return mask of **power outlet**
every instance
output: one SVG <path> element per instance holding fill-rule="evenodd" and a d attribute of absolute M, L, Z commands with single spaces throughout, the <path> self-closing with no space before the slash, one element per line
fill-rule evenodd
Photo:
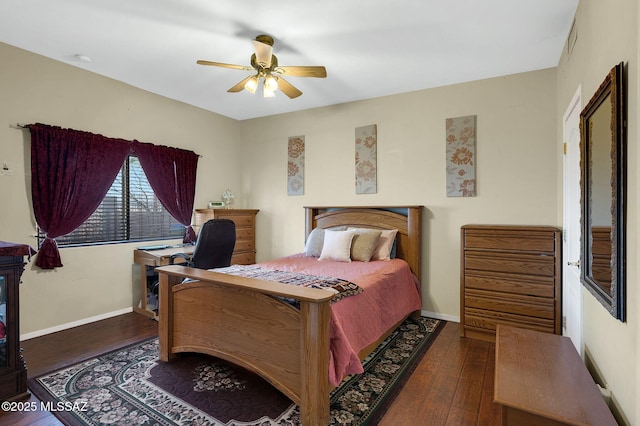
<path fill-rule="evenodd" d="M 11 176 L 13 175 L 13 170 L 11 170 L 8 166 L 6 162 L 3 162 L 3 165 L 1 170 L 0 171 L 0 172 L 2 175 Z"/>

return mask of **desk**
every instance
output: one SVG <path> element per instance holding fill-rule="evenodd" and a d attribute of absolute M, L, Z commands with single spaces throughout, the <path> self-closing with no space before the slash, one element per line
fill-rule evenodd
<path fill-rule="evenodd" d="M 134 249 L 134 264 L 140 265 L 140 281 L 141 299 L 138 305 L 134 300 L 133 308 L 134 312 L 142 314 L 151 318 L 156 318 L 155 312 L 147 308 L 147 265 L 153 268 L 170 264 L 170 258 L 173 254 L 180 253 L 192 254 L 195 249 L 195 245 L 188 245 L 183 247 L 173 247 L 161 249 L 149 250 Z M 180 259 L 176 259 L 176 263 L 183 263 Z"/>
<path fill-rule="evenodd" d="M 617 424 L 582 360 L 568 337 L 502 325 L 498 325 L 496 343 L 494 394 L 494 402 L 500 405 L 503 425 L 582 425 L 613 426 Z"/>

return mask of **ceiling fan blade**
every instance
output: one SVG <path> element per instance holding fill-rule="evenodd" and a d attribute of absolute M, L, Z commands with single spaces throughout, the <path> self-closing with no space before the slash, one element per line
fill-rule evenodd
<path fill-rule="evenodd" d="M 252 40 L 254 46 L 256 58 L 256 62 L 261 65 L 265 68 L 269 68 L 271 65 L 272 56 L 273 48 L 272 46 L 264 43 L 257 40 Z"/>
<path fill-rule="evenodd" d="M 290 98 L 292 99 L 297 97 L 301 95 L 302 93 L 301 91 L 288 82 L 283 78 L 279 76 L 278 81 L 278 88 Z"/>
<path fill-rule="evenodd" d="M 250 71 L 253 70 L 253 67 L 240 65 L 229 64 L 217 62 L 208 61 L 204 60 L 198 60 L 196 64 L 214 66 L 233 69 L 244 70 Z"/>
<path fill-rule="evenodd" d="M 276 72 L 283 74 L 287 76 L 304 77 L 308 77 L 325 78 L 327 75 L 326 70 L 324 66 L 284 66 L 276 68 Z"/>
<path fill-rule="evenodd" d="M 234 92 L 239 92 L 243 90 L 245 85 L 245 84 L 254 76 L 250 75 L 226 91 L 233 93 Z"/>

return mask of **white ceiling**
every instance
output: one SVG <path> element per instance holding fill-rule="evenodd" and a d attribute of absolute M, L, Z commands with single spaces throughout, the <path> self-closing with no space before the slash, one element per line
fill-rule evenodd
<path fill-rule="evenodd" d="M 237 0 L 1 0 L 0 5 L 0 41 L 124 82 L 136 87 L 239 120 L 265 116 L 557 66 L 579 0 L 326 0 L 322 1 L 288 0 L 251 1 Z M 326 79 L 291 77 L 286 79 L 303 92 L 303 96 L 291 100 L 279 91 L 271 100 L 247 92 L 229 93 L 225 91 L 251 73 L 244 71 L 197 65 L 197 59 L 248 65 L 253 51 L 251 40 L 261 33 L 275 38 L 274 51 L 281 65 L 325 65 L 328 75 Z M 86 55 L 92 62 L 82 62 L 76 55 Z"/>

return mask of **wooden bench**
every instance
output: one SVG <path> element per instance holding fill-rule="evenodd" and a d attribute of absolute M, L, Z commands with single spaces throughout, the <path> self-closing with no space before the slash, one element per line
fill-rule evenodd
<path fill-rule="evenodd" d="M 496 339 L 494 402 L 500 405 L 503 425 L 590 425 L 604 426 L 617 424 L 581 358 L 568 337 L 508 326 L 498 325 Z"/>

